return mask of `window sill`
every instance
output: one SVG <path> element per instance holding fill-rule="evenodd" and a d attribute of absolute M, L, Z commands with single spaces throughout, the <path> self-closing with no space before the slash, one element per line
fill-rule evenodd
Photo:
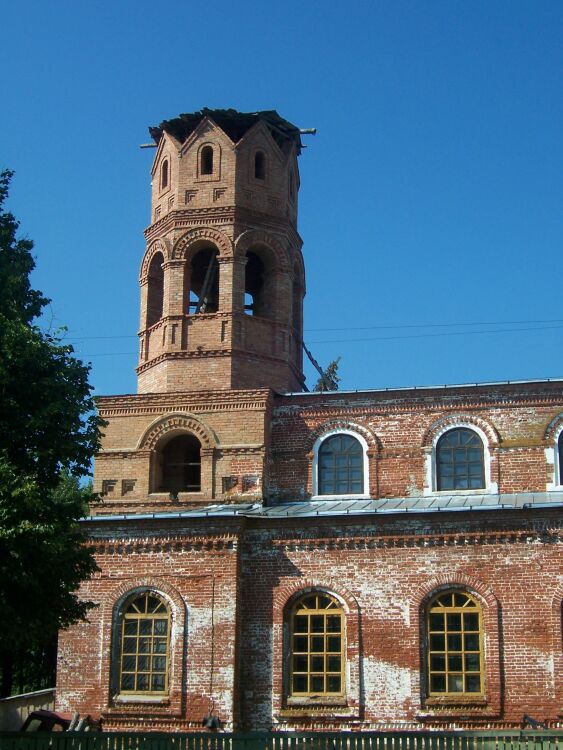
<path fill-rule="evenodd" d="M 286 697 L 286 708 L 320 706 L 324 707 L 341 706 L 348 706 L 348 702 L 345 696 L 306 696 L 300 697 L 296 696 Z"/>
<path fill-rule="evenodd" d="M 445 496 L 484 495 L 486 494 L 493 495 L 499 494 L 497 486 L 494 486 L 476 489 L 456 490 L 440 490 L 425 488 L 423 495 L 424 497 L 433 496 Z"/>
<path fill-rule="evenodd" d="M 130 694 L 116 695 L 113 701 L 115 705 L 130 704 L 140 704 L 147 705 L 145 704 L 162 705 L 169 705 L 170 701 L 168 695 L 162 697 L 153 695 Z"/>
<path fill-rule="evenodd" d="M 433 696 L 425 699 L 425 706 L 429 707 L 442 706 L 467 706 L 467 705 L 480 707 L 488 705 L 487 698 L 477 695 L 475 696 Z"/>
<path fill-rule="evenodd" d="M 343 494 L 341 495 L 312 495 L 310 499 L 312 501 L 319 501 L 350 500 L 370 500 L 371 496 L 368 494 Z"/>

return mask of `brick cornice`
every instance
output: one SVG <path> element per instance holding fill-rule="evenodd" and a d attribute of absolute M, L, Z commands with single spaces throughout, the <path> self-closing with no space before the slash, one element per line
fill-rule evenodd
<path fill-rule="evenodd" d="M 346 537 L 287 538 L 269 539 L 261 539 L 253 537 L 251 542 L 243 540 L 243 552 L 248 555 L 269 550 L 273 548 L 288 552 L 295 551 L 358 551 L 374 549 L 410 548 L 464 547 L 473 546 L 527 544 L 536 542 L 557 543 L 563 540 L 563 529 L 551 528 L 492 532 L 423 534 L 409 533 L 393 535 L 378 534 Z"/>
<path fill-rule="evenodd" d="M 100 416 L 104 417 L 127 416 L 131 415 L 140 416 L 158 415 L 170 411 L 183 411 L 197 413 L 224 411 L 262 411 L 268 408 L 272 393 L 267 389 L 249 390 L 201 391 L 158 394 L 137 394 L 100 397 L 96 400 Z"/>
<path fill-rule="evenodd" d="M 432 400 L 419 398 L 416 394 L 410 394 L 405 397 L 382 402 L 375 394 L 371 403 L 365 403 L 360 406 L 355 406 L 348 404 L 330 406 L 329 404 L 316 406 L 283 405 L 283 394 L 276 397 L 276 402 L 274 406 L 274 416 L 278 418 L 321 419 L 354 417 L 384 417 L 391 413 L 430 412 L 437 410 L 444 412 L 459 412 L 463 410 L 477 410 L 501 408 L 524 408 L 542 406 L 563 406 L 563 393 L 550 396 L 541 396 L 522 398 L 515 398 L 509 402 L 500 399 L 464 400 L 454 400 L 450 403 L 446 403 L 451 394 L 449 390 L 443 392 L 442 396 L 434 396 Z M 319 394 L 319 399 L 326 398 L 326 394 Z"/>

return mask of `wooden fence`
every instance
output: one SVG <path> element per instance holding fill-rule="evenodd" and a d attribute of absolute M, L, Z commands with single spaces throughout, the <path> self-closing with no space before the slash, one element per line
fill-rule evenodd
<path fill-rule="evenodd" d="M 330 733 L 326 732 L 306 733 L 168 733 L 106 732 L 28 733 L 0 732 L 0 750 L 563 750 L 563 731 L 547 731 L 471 732 L 467 731 L 451 732 L 360 732 Z"/>

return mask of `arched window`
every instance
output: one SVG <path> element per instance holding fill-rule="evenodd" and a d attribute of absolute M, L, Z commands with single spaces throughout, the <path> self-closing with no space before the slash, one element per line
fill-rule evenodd
<path fill-rule="evenodd" d="M 209 175 L 213 174 L 213 147 L 209 145 L 202 147 L 200 158 L 201 159 L 200 166 L 200 175 Z"/>
<path fill-rule="evenodd" d="M 259 150 L 255 155 L 254 164 L 254 175 L 256 179 L 265 180 L 266 173 L 265 154 Z"/>
<path fill-rule="evenodd" d="M 168 691 L 170 627 L 170 609 L 162 598 L 153 592 L 143 592 L 127 602 L 121 614 L 121 634 L 119 661 L 119 691 L 123 694 L 162 694 Z"/>
<path fill-rule="evenodd" d="M 164 259 L 162 253 L 158 252 L 153 257 L 150 263 L 148 271 L 147 305 L 146 318 L 146 326 L 150 327 L 155 324 L 162 318 L 163 307 L 164 274 L 163 267 Z"/>
<path fill-rule="evenodd" d="M 449 591 L 435 596 L 429 603 L 426 620 L 427 646 L 428 696 L 475 696 L 484 692 L 484 679 L 482 616 L 481 607 L 473 597 L 461 591 Z"/>
<path fill-rule="evenodd" d="M 290 697 L 303 697 L 324 695 L 329 696 L 343 695 L 345 691 L 345 616 L 341 605 L 335 598 L 327 594 L 317 592 L 308 594 L 299 599 L 289 613 L 289 688 L 288 693 Z"/>
<path fill-rule="evenodd" d="M 318 476 L 318 495 L 335 495 L 364 494 L 364 449 L 359 440 L 350 434 L 342 433 L 336 433 L 322 442 L 318 450 L 317 466 Z"/>
<path fill-rule="evenodd" d="M 245 287 L 244 310 L 247 315 L 255 315 L 267 317 L 264 295 L 265 270 L 263 260 L 255 253 L 251 251 L 247 253 L 247 260 L 245 268 Z"/>
<path fill-rule="evenodd" d="M 440 437 L 436 446 L 436 487 L 438 491 L 482 489 L 486 487 L 483 443 L 480 437 L 475 431 L 463 427 L 449 430 Z"/>
<path fill-rule="evenodd" d="M 165 159 L 162 164 L 161 169 L 161 190 L 163 190 L 168 186 L 169 180 L 169 163 L 167 159 Z"/>
<path fill-rule="evenodd" d="M 172 438 L 161 450 L 161 478 L 159 491 L 168 492 L 175 494 L 182 492 L 201 492 L 201 443 L 193 434 L 183 434 Z"/>

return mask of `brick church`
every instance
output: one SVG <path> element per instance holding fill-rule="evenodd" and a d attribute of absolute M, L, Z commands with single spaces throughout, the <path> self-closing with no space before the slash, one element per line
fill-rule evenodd
<path fill-rule="evenodd" d="M 152 176 L 152 211 L 140 273 L 141 308 L 138 394 L 101 397 L 98 410 L 107 423 L 102 449 L 95 462 L 95 489 L 104 497 L 84 522 L 100 571 L 82 585 L 81 596 L 98 604 L 88 619 L 60 633 L 56 708 L 101 717 L 105 730 L 200 730 L 204 726 L 228 730 L 384 730 L 515 728 L 526 714 L 555 728 L 563 717 L 562 598 L 560 531 L 563 502 L 563 380 L 319 393 L 306 392 L 302 366 L 305 271 L 297 224 L 301 131 L 272 111 L 245 114 L 229 110 L 206 110 L 167 121 L 150 131 L 156 145 Z"/>

